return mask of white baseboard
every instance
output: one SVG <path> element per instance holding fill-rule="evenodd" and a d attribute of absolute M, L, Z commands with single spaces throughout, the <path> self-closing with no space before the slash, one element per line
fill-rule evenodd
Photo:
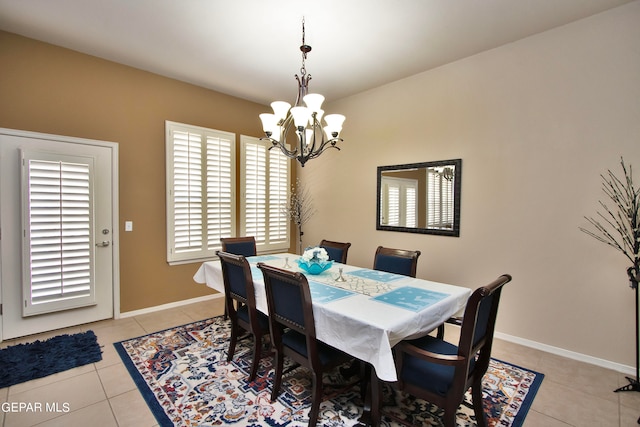
<path fill-rule="evenodd" d="M 560 348 L 525 339 L 503 333 L 495 332 L 494 336 L 500 339 L 553 354 L 575 360 L 595 365 L 601 367 L 617 371 L 626 375 L 635 376 L 635 367 L 621 364 L 575 352 Z"/>
<path fill-rule="evenodd" d="M 119 318 L 126 318 L 155 312 L 187 305 L 191 304 L 225 297 L 223 293 L 214 294 L 170 303 L 161 305 L 123 313 L 120 313 Z"/>

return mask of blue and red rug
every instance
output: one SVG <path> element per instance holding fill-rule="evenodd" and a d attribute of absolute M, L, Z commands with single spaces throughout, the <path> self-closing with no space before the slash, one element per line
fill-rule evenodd
<path fill-rule="evenodd" d="M 220 316 L 113 344 L 160 425 L 166 427 L 229 425 L 238 426 L 307 426 L 310 401 L 310 378 L 305 369 L 286 364 L 282 391 L 276 402 L 270 402 L 271 385 L 273 372 L 271 356 L 262 358 L 256 381 L 248 382 L 251 358 L 250 339 L 239 340 L 233 362 L 225 362 L 230 334 L 229 323 Z M 521 426 L 544 375 L 493 359 L 484 380 L 485 408 L 490 426 L 511 427 Z M 358 387 L 344 388 L 345 381 L 337 371 L 325 377 L 325 399 L 321 405 L 318 427 L 356 426 L 363 408 Z M 439 426 L 439 408 L 427 402 L 388 389 L 384 410 L 392 410 L 419 425 Z M 467 401 L 460 406 L 457 416 L 457 426 L 476 426 L 469 395 Z M 383 426 L 395 427 L 399 424 L 383 418 Z"/>

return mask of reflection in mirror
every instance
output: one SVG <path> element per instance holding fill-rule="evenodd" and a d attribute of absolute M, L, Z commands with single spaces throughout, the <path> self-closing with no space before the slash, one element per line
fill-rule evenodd
<path fill-rule="evenodd" d="M 378 167 L 377 186 L 377 230 L 397 231 L 454 236 L 459 237 L 460 211 L 461 159 Z"/>

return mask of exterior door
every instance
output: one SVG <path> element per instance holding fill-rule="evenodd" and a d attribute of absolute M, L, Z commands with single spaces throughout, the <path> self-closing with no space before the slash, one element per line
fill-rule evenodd
<path fill-rule="evenodd" d="M 117 169 L 117 143 L 0 129 L 0 295 L 2 307 L 0 339 L 8 339 L 110 318 L 119 312 L 118 264 Z"/>

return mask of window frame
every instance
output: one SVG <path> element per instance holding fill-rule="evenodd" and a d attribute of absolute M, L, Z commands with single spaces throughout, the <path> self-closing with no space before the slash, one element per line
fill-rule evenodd
<path fill-rule="evenodd" d="M 165 121 L 166 172 L 166 204 L 167 226 L 167 261 L 170 265 L 203 261 L 214 258 L 216 251 L 221 249 L 220 237 L 234 237 L 236 233 L 237 202 L 236 193 L 236 134 L 229 132 L 169 121 Z M 200 192 L 201 196 L 200 205 L 201 241 L 198 249 L 180 250 L 176 248 L 176 201 L 175 196 L 176 192 L 175 175 L 176 163 L 174 154 L 175 150 L 175 140 L 172 132 L 181 132 L 189 134 L 200 134 Z M 207 152 L 207 138 L 220 139 L 228 142 L 229 157 L 222 167 L 218 162 L 217 167 L 228 168 L 229 182 L 228 192 L 229 202 L 227 206 L 228 211 L 229 230 L 226 234 L 223 230 L 219 232 L 217 241 L 210 242 L 207 195 L 207 179 L 210 168 Z M 218 221 L 218 225 L 222 228 L 222 221 Z M 196 177 L 195 173 L 189 176 Z"/>

